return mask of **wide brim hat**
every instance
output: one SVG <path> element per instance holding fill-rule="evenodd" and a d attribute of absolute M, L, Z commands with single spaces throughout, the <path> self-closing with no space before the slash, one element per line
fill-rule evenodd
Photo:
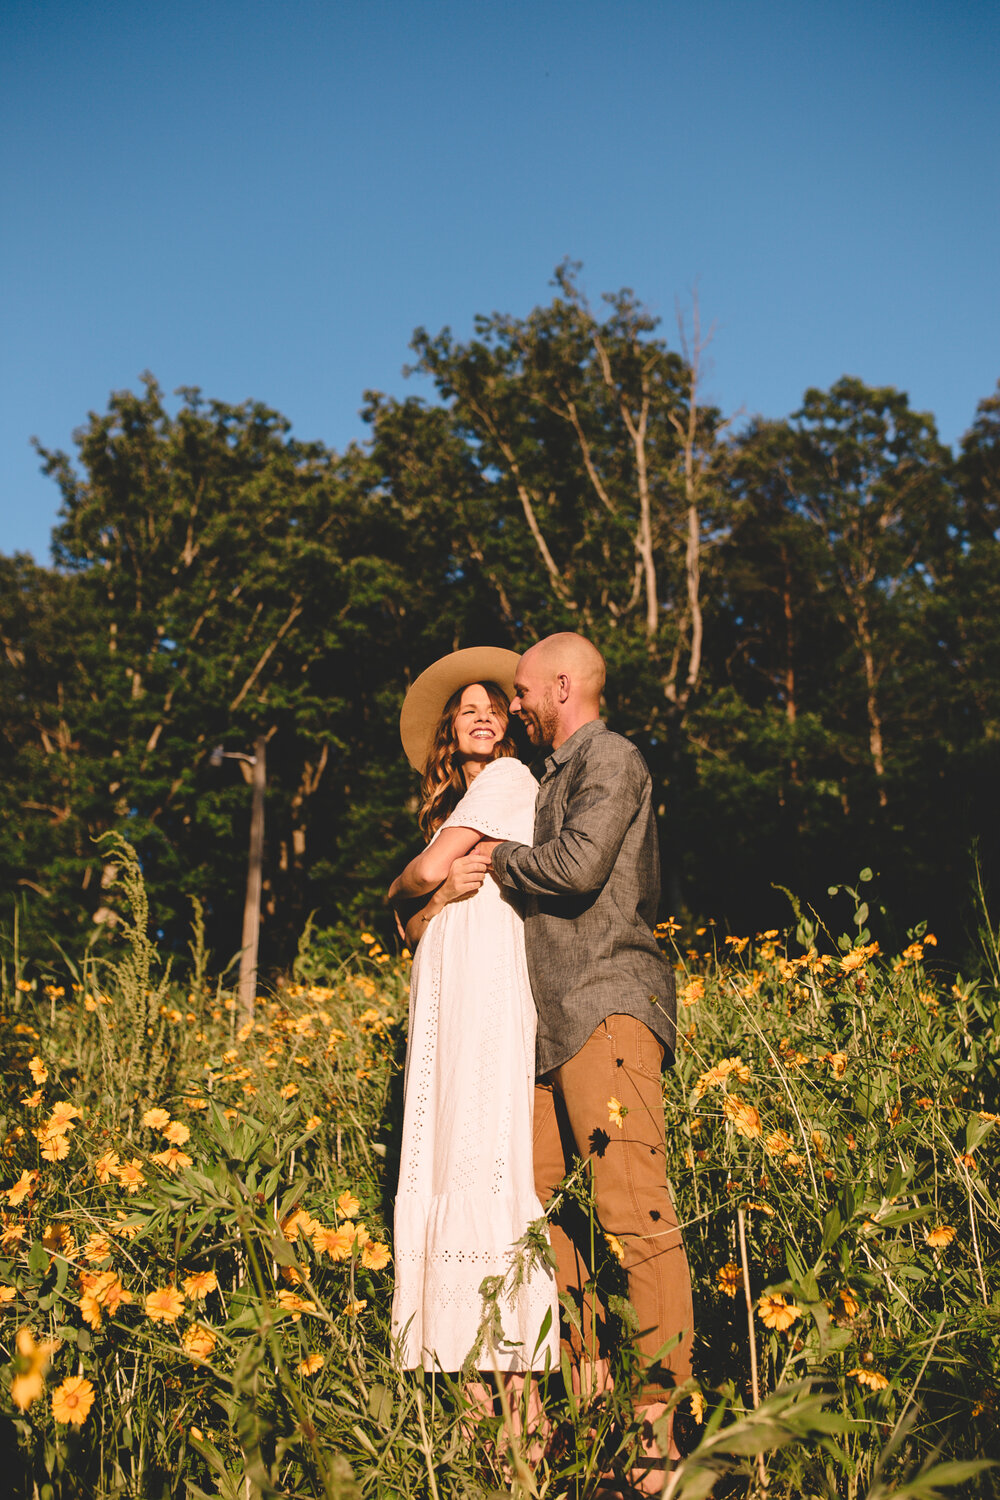
<path fill-rule="evenodd" d="M 400 735 L 404 752 L 413 768 L 423 774 L 432 746 L 433 735 L 445 706 L 454 693 L 473 683 L 496 682 L 511 699 L 514 694 L 514 676 L 521 657 L 517 652 L 498 647 L 478 646 L 458 650 L 436 661 L 418 676 L 407 692 L 400 716 Z"/>

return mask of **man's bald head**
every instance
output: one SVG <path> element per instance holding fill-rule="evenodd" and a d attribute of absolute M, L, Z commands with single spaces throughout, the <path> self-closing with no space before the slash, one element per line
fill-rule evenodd
<path fill-rule="evenodd" d="M 525 652 L 515 676 L 515 695 L 510 709 L 520 717 L 533 744 L 550 744 L 556 748 L 581 726 L 599 717 L 601 693 L 606 679 L 605 661 L 597 648 L 583 636 L 568 632 L 561 632 L 545 638 Z"/>
<path fill-rule="evenodd" d="M 561 673 L 568 675 L 579 690 L 590 694 L 599 706 L 600 696 L 606 682 L 606 670 L 603 656 L 594 644 L 581 635 L 569 632 L 560 632 L 544 638 L 525 653 L 525 658 L 530 657 L 544 671 L 553 677 Z"/>

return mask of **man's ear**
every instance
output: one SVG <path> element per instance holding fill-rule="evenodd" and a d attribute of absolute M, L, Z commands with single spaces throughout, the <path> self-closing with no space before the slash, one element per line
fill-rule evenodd
<path fill-rule="evenodd" d="M 569 677 L 565 674 L 561 673 L 556 675 L 555 679 L 557 698 L 560 703 L 564 703 L 568 700 L 571 690 L 571 685 Z"/>

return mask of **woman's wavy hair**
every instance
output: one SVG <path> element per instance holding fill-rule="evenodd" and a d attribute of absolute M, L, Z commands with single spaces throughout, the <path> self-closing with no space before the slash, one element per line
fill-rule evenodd
<path fill-rule="evenodd" d="M 481 686 L 487 694 L 493 710 L 505 720 L 506 727 L 502 738 L 496 742 L 491 759 L 518 757 L 518 750 L 512 735 L 508 696 L 496 682 L 485 681 L 477 684 L 465 684 L 448 699 L 435 729 L 421 787 L 421 804 L 418 816 L 419 825 L 428 841 L 455 808 L 467 789 L 458 756 L 455 729 L 455 719 L 465 688 L 474 685 Z"/>

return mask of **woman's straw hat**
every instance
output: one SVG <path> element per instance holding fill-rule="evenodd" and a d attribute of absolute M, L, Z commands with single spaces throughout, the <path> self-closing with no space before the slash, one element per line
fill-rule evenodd
<path fill-rule="evenodd" d="M 407 691 L 400 717 L 400 734 L 404 751 L 411 765 L 422 774 L 431 750 L 433 733 L 447 702 L 455 692 L 473 683 L 495 681 L 509 697 L 513 697 L 515 672 L 520 659 L 519 653 L 502 648 L 481 646 L 462 649 L 443 657 L 424 670 Z"/>

